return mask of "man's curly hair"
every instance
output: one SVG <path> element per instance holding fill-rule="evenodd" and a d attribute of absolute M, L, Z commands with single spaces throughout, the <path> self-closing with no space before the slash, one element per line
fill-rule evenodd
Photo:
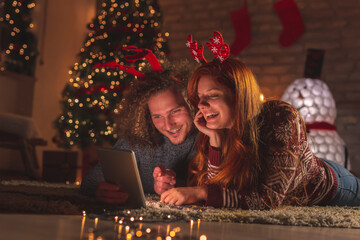
<path fill-rule="evenodd" d="M 117 119 L 118 135 L 121 138 L 125 139 L 132 147 L 136 145 L 143 148 L 148 147 L 152 148 L 162 144 L 164 137 L 155 127 L 152 122 L 151 116 L 147 104 L 149 99 L 157 94 L 170 89 L 180 92 L 184 97 L 187 103 L 186 90 L 187 81 L 193 68 L 191 64 L 187 61 L 181 61 L 183 62 L 175 63 L 166 62 L 162 65 L 164 72 L 155 72 L 149 66 L 145 66 L 142 71 L 145 75 L 145 77 L 134 80 L 125 94 L 119 106 L 119 110 Z M 193 116 L 193 111 L 190 112 Z"/>

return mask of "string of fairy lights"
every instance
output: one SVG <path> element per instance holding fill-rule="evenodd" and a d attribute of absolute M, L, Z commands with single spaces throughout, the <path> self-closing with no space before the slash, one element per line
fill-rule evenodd
<path fill-rule="evenodd" d="M 69 71 L 69 80 L 63 92 L 63 112 L 54 122 L 58 130 L 58 145 L 69 148 L 78 145 L 82 147 L 94 144 L 101 145 L 104 141 L 114 143 L 118 137 L 115 130 L 116 124 L 112 117 L 118 113 L 118 105 L 121 100 L 123 92 L 135 77 L 115 67 L 93 67 L 97 64 L 102 64 L 112 62 L 123 65 L 129 65 L 124 59 L 124 55 L 133 54 L 121 49 L 127 46 L 135 46 L 142 48 L 155 49 L 160 56 L 164 56 L 167 50 L 166 38 L 169 37 L 169 33 L 160 33 L 161 14 L 151 0 L 118 1 L 114 0 L 104 0 L 96 17 L 88 26 L 89 32 L 79 53 L 80 58 Z M 139 70 L 146 62 L 139 61 L 133 66 Z"/>
<path fill-rule="evenodd" d="M 36 53 L 35 39 L 34 35 L 30 30 L 34 28 L 34 23 L 32 23 L 31 12 L 36 5 L 34 1 L 30 0 L 17 0 L 12 1 L 4 1 L 0 3 L 0 22 L 3 28 L 3 34 L 6 33 L 2 40 L 9 43 L 5 51 L 6 55 L 5 61 L 0 68 L 1 71 L 9 70 L 28 75 L 33 75 L 34 73 L 34 66 L 30 66 L 35 61 Z"/>
<path fill-rule="evenodd" d="M 202 229 L 200 227 L 201 219 L 193 220 L 195 219 L 190 219 L 189 224 L 189 230 L 182 229 L 177 223 L 171 220 L 172 216 L 168 214 L 165 219 L 157 219 L 158 223 L 162 222 L 164 224 L 148 224 L 155 221 L 146 218 L 145 220 L 143 216 L 137 217 L 131 216 L 132 210 L 124 210 L 122 216 L 113 216 L 113 218 L 104 216 L 100 216 L 101 218 L 95 216 L 88 218 L 86 211 L 82 211 L 82 221 L 81 226 L 80 239 L 99 240 L 104 239 L 108 239 L 110 235 L 114 239 L 124 239 L 128 240 L 137 239 L 171 240 L 182 239 L 207 240 L 208 238 L 206 235 L 201 233 Z M 88 222 L 87 226 L 90 226 L 86 232 L 85 223 Z M 182 224 L 183 227 L 187 229 L 187 224 Z M 111 227 L 111 221 L 114 224 Z M 102 227 L 98 227 L 101 223 Z"/>

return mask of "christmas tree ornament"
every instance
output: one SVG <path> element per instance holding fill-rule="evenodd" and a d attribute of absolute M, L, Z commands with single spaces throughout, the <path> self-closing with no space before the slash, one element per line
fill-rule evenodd
<path fill-rule="evenodd" d="M 350 163 L 347 157 L 347 152 L 345 143 L 338 134 L 334 123 L 336 116 L 336 108 L 335 101 L 326 83 L 318 79 L 306 78 L 301 78 L 296 80 L 290 85 L 287 88 L 282 96 L 282 100 L 294 106 L 299 111 L 305 122 L 309 137 L 308 138 L 311 150 L 317 157 L 333 161 L 349 169 L 350 169 Z"/>
<path fill-rule="evenodd" d="M 299 10 L 295 1 L 293 0 L 280 0 L 273 4 L 273 6 L 279 17 L 282 23 L 283 29 L 279 37 L 279 42 L 283 47 L 287 47 L 292 45 L 296 40 L 298 40 L 305 31 L 305 27 Z"/>
<path fill-rule="evenodd" d="M 250 43 L 251 41 L 251 26 L 250 17 L 246 0 L 244 2 L 244 6 L 238 9 L 231 12 L 230 15 L 231 19 L 235 32 L 235 39 L 233 43 L 231 45 L 231 54 L 235 56 L 239 55 Z"/>

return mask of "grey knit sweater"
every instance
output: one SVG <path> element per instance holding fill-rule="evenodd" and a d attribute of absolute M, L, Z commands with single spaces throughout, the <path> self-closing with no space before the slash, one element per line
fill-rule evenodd
<path fill-rule="evenodd" d="M 153 149 L 147 148 L 143 149 L 139 147 L 130 148 L 129 144 L 123 139 L 119 139 L 113 147 L 115 149 L 127 149 L 134 150 L 143 187 L 144 193 L 154 193 L 154 180 L 152 175 L 154 168 L 160 164 L 164 165 L 168 169 L 175 170 L 177 182 L 184 182 L 186 181 L 188 166 L 189 162 L 195 157 L 195 153 L 194 146 L 198 132 L 196 129 L 182 144 L 176 145 L 172 144 L 168 138 L 164 136 L 164 143 L 159 147 Z M 83 194 L 90 195 L 95 195 L 96 190 L 100 182 L 104 181 L 104 177 L 102 171 L 100 163 L 98 163 L 95 167 L 87 172 L 83 178 L 80 189 Z"/>

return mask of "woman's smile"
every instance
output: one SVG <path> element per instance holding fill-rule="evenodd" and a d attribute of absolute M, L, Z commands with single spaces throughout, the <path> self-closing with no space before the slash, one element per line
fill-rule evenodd
<path fill-rule="evenodd" d="M 206 127 L 213 129 L 218 129 L 231 128 L 233 121 L 233 115 L 230 100 L 231 95 L 230 91 L 221 85 L 211 77 L 205 75 L 200 78 L 198 85 L 198 95 L 199 99 L 198 108 L 202 113 L 206 122 Z"/>

